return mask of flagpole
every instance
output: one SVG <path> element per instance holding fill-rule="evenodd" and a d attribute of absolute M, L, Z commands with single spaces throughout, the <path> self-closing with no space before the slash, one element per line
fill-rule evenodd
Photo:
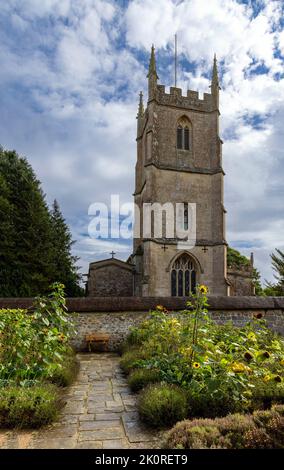
<path fill-rule="evenodd" d="M 175 87 L 177 87 L 177 34 L 175 34 Z"/>

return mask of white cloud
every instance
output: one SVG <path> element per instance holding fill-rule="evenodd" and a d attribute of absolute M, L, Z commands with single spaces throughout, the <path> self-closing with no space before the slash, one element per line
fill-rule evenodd
<path fill-rule="evenodd" d="M 221 111 L 221 128 L 225 138 L 223 161 L 226 173 L 226 206 L 228 210 L 228 240 L 237 243 L 248 242 L 256 253 L 256 264 L 264 271 L 266 279 L 271 277 L 269 253 L 282 243 L 283 215 L 281 203 L 284 193 L 282 180 L 283 168 L 283 151 L 284 83 L 283 74 L 284 36 L 280 21 L 283 4 L 280 0 L 243 4 L 236 0 L 184 1 L 162 0 L 132 0 L 125 9 L 120 2 L 97 0 L 8 0 L 0 3 L 0 16 L 3 20 L 0 36 L 1 87 L 0 96 L 4 117 L 0 124 L 0 143 L 27 155 L 43 183 L 49 199 L 58 198 L 72 228 L 75 238 L 79 239 L 76 249 L 86 264 L 94 255 L 101 256 L 102 248 L 111 251 L 112 244 L 99 246 L 90 242 L 80 235 L 87 223 L 86 216 L 89 204 L 97 200 L 108 201 L 110 193 L 119 193 L 123 200 L 131 200 L 134 184 L 137 91 L 146 88 L 145 63 L 141 61 L 153 41 L 162 60 L 172 54 L 174 35 L 178 31 L 179 60 L 186 58 L 191 62 L 190 70 L 179 69 L 179 84 L 183 87 L 208 91 L 213 54 L 217 53 L 222 74 Z M 162 84 L 171 84 L 170 66 L 158 64 Z M 118 244 L 115 251 L 128 249 Z M 253 7 L 259 5 L 259 11 L 253 15 Z"/>

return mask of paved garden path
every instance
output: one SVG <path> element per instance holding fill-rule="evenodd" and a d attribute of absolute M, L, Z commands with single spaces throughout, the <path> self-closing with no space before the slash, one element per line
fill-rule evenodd
<path fill-rule="evenodd" d="M 152 448 L 157 446 L 157 437 L 140 423 L 136 409 L 136 397 L 129 389 L 125 378 L 119 367 L 119 356 L 111 353 L 103 353 L 77 354 L 80 362 L 80 371 L 76 380 L 72 386 L 67 389 L 64 396 L 66 403 L 57 422 L 43 429 L 32 431 L 0 430 L 0 448 L 79 448 L 83 449 L 134 448 Z"/>

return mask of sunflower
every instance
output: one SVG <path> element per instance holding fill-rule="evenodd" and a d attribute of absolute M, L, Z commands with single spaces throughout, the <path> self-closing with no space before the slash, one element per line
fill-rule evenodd
<path fill-rule="evenodd" d="M 268 375 L 264 376 L 264 380 L 263 378 L 264 382 L 266 382 L 270 381 L 271 377 L 270 375 Z"/>
<path fill-rule="evenodd" d="M 209 291 L 208 290 L 207 286 L 203 285 L 201 285 L 198 287 L 199 291 L 203 294 L 205 294 Z"/>
<path fill-rule="evenodd" d="M 157 305 L 156 308 L 156 310 L 161 311 L 165 310 L 163 309 L 165 308 L 161 305 Z"/>
<path fill-rule="evenodd" d="M 230 367 L 233 372 L 237 373 L 241 373 L 246 371 L 247 370 L 246 366 L 243 363 L 235 362 L 233 363 L 232 363 Z"/>
<path fill-rule="evenodd" d="M 198 369 L 200 368 L 200 364 L 198 362 L 194 362 L 193 364 L 193 368 Z"/>
<path fill-rule="evenodd" d="M 282 382 L 282 378 L 278 375 L 277 375 L 275 376 L 274 377 L 274 381 L 280 383 Z"/>
<path fill-rule="evenodd" d="M 261 358 L 265 359 L 269 359 L 270 357 L 270 353 L 267 351 L 261 351 L 259 355 Z"/>
<path fill-rule="evenodd" d="M 247 361 L 251 361 L 253 358 L 253 354 L 251 352 L 247 351 L 244 353 L 244 357 Z"/>

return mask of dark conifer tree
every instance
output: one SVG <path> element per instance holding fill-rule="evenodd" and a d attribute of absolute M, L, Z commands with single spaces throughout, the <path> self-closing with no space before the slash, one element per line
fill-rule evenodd
<path fill-rule="evenodd" d="M 55 264 L 54 229 L 53 215 L 49 211 L 40 184 L 35 175 L 32 168 L 25 158 L 21 158 L 15 151 L 6 151 L 0 148 L 0 215 L 1 219 L 0 242 L 0 296 L 34 296 L 47 291 L 51 283 L 58 280 L 64 283 L 64 279 L 59 279 L 57 269 L 59 263 Z"/>
<path fill-rule="evenodd" d="M 66 293 L 69 296 L 75 296 L 82 295 L 82 290 L 79 286 L 80 276 L 78 273 L 78 269 L 76 265 L 78 258 L 72 255 L 71 249 L 74 243 L 69 228 L 66 223 L 60 210 L 59 203 L 55 200 L 52 207 L 51 214 L 52 229 L 53 261 L 57 278 L 57 280 L 61 282 L 65 285 Z"/>

